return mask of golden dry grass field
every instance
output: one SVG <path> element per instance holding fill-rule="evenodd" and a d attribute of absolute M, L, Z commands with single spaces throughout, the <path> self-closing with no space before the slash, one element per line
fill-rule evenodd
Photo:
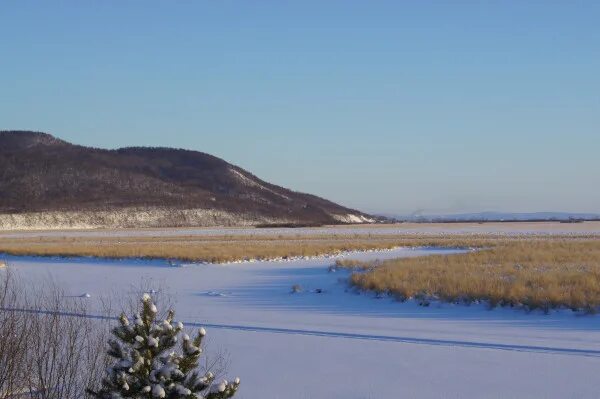
<path fill-rule="evenodd" d="M 191 235 L 177 236 L 113 237 L 69 237 L 59 236 L 10 238 L 0 237 L 0 253 L 16 255 L 65 256 L 89 256 L 113 258 L 163 258 L 202 262 L 226 262 L 251 259 L 268 259 L 303 256 L 314 256 L 339 253 L 344 251 L 385 249 L 403 246 L 415 247 L 420 246 L 458 247 L 474 246 L 481 247 L 492 244 L 495 239 L 483 236 L 461 237 L 383 236 L 326 234 L 328 235 L 266 236 L 197 236 Z"/>
<path fill-rule="evenodd" d="M 594 312 L 600 307 L 600 241 L 597 237 L 583 238 L 552 237 L 544 239 L 499 240 L 486 248 L 462 254 L 438 255 L 416 258 L 395 259 L 375 264 L 361 264 L 340 262 L 339 266 L 354 267 L 358 266 L 367 270 L 352 273 L 351 284 L 361 289 L 390 294 L 401 300 L 412 298 L 427 302 L 434 299 L 450 302 L 469 303 L 476 301 L 485 301 L 492 306 L 513 306 L 548 310 L 552 308 L 563 307 Z"/>

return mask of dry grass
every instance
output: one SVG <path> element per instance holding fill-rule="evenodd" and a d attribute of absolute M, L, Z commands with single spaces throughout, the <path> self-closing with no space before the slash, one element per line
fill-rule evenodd
<path fill-rule="evenodd" d="M 198 236 L 188 235 L 174 236 L 108 237 L 69 237 L 59 236 L 8 238 L 0 238 L 0 252 L 15 255 L 59 256 L 86 256 L 112 258 L 147 258 L 174 259 L 217 263 L 253 259 L 269 259 L 332 254 L 354 250 L 372 250 L 387 249 L 401 246 L 410 247 L 459 247 L 472 248 L 493 247 L 507 241 L 507 238 L 485 235 L 462 236 L 368 235 L 326 234 L 308 236 L 304 235 L 242 236 Z M 549 237 L 524 237 L 516 241 L 535 242 L 545 242 Z"/>
<path fill-rule="evenodd" d="M 354 273 L 351 277 L 351 283 L 361 289 L 390 294 L 401 300 L 412 298 L 428 301 L 434 299 L 451 302 L 487 301 L 491 306 L 523 306 L 529 309 L 549 309 L 559 307 L 567 307 L 578 310 L 596 311 L 600 305 L 600 240 L 596 238 L 585 239 L 550 238 L 543 240 L 500 240 L 491 248 L 464 254 L 446 255 L 399 259 L 388 261 L 364 273 Z"/>
<path fill-rule="evenodd" d="M 325 236 L 321 237 L 283 238 L 277 237 L 166 237 L 118 238 L 96 238 L 92 239 L 76 238 L 46 238 L 0 239 L 0 252 L 17 255 L 60 256 L 88 256 L 112 258 L 158 258 L 177 259 L 187 261 L 224 262 L 253 259 L 268 259 L 333 254 L 351 250 L 371 250 L 391 248 L 399 245 L 398 240 L 385 238 L 338 238 Z"/>
<path fill-rule="evenodd" d="M 335 267 L 339 268 L 354 269 L 364 269 L 368 268 L 369 264 L 364 262 L 351 259 L 338 259 L 335 263 Z"/>
<path fill-rule="evenodd" d="M 154 258 L 217 263 L 253 259 L 269 259 L 332 254 L 354 250 L 374 250 L 394 248 L 399 246 L 478 247 L 493 245 L 496 239 L 488 236 L 455 237 L 447 236 L 396 236 L 327 234 L 325 235 L 231 236 L 201 236 L 185 235 L 179 236 L 105 237 L 72 237 L 56 236 L 13 238 L 0 238 L 0 253 L 15 255 L 60 256 L 86 256 L 112 258 Z"/>
<path fill-rule="evenodd" d="M 366 270 L 373 269 L 381 264 L 381 261 L 366 262 L 357 260 L 349 259 L 338 259 L 335 263 L 335 268 L 338 268 L 354 270 Z"/>

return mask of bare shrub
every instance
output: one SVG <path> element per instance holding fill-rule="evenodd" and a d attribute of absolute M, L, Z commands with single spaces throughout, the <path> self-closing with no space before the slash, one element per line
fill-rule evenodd
<path fill-rule="evenodd" d="M 0 399 L 5 399 L 22 389 L 21 382 L 26 370 L 24 359 L 26 358 L 27 344 L 27 337 L 25 333 L 28 326 L 28 314 L 18 311 L 21 305 L 22 294 L 15 282 L 15 278 L 9 270 L 3 270 L 0 274 L 0 387 Z"/>
<path fill-rule="evenodd" d="M 98 385 L 107 360 L 105 354 L 104 345 L 108 332 L 108 323 L 104 320 L 100 320 L 87 317 L 87 308 L 82 298 L 68 298 L 55 284 L 47 283 L 41 286 L 27 286 L 8 271 L 0 275 L 0 371 L 0 399 L 6 399 L 21 395 L 36 399 L 73 399 L 86 398 L 85 387 Z"/>
<path fill-rule="evenodd" d="M 28 370 L 26 381 L 31 397 L 39 399 L 80 398 L 85 396 L 86 387 L 97 384 L 104 364 L 104 342 L 107 335 L 106 321 L 95 320 L 87 317 L 87 307 L 80 298 L 67 298 L 56 285 L 50 285 L 34 298 L 29 308 L 36 311 L 31 313 L 27 357 Z"/>

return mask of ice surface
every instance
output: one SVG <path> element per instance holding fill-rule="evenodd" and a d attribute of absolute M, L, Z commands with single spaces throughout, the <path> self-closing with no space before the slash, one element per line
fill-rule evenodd
<path fill-rule="evenodd" d="M 399 398 L 598 398 L 598 377 L 600 373 L 600 316 L 578 316 L 569 311 L 559 311 L 546 315 L 506 309 L 487 310 L 484 306 L 440 305 L 421 307 L 413 302 L 399 303 L 387 298 L 377 299 L 371 294 L 357 294 L 345 285 L 346 271 L 328 272 L 335 259 L 324 258 L 283 262 L 262 262 L 216 265 L 187 265 L 176 269 L 164 261 L 41 258 L 27 257 L 7 257 L 9 267 L 26 279 L 46 279 L 50 276 L 64 286 L 71 300 L 79 300 L 82 292 L 89 293 L 86 303 L 94 307 L 101 298 L 120 292 L 131 292 L 141 279 L 152 280 L 153 290 L 171 292 L 176 299 L 177 320 L 182 320 L 187 328 L 206 326 L 209 352 L 224 349 L 230 354 L 230 375 L 243 377 L 239 398 Z M 355 254 L 350 257 L 366 259 L 405 256 L 417 256 L 448 251 L 431 249 L 399 249 L 392 251 Z M 294 284 L 304 287 L 302 293 L 290 294 Z"/>

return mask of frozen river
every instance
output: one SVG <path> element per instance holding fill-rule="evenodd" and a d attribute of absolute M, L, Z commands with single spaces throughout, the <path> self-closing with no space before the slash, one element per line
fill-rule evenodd
<path fill-rule="evenodd" d="M 210 341 L 209 350 L 227 349 L 231 360 L 229 372 L 242 378 L 239 397 L 248 399 L 305 398 L 544 398 L 598 398 L 600 367 L 600 316 L 577 316 L 566 310 L 546 315 L 506 309 L 486 310 L 483 306 L 439 305 L 421 307 L 412 302 L 399 303 L 389 299 L 375 299 L 371 294 L 358 294 L 349 289 L 344 281 L 348 275 L 345 271 L 329 272 L 328 267 L 334 263 L 334 257 L 282 262 L 261 262 L 215 265 L 189 265 L 174 267 L 163 261 L 31 258 L 7 257 L 9 267 L 25 279 L 54 279 L 74 298 L 88 292 L 90 305 L 94 307 L 99 298 L 133 292 L 143 279 L 157 290 L 165 290 L 174 297 L 178 319 L 187 324 L 208 326 Z M 368 259 L 448 253 L 453 250 L 419 249 L 397 249 L 392 251 L 353 254 L 348 257 Z M 300 285 L 304 292 L 291 295 L 291 286 Z"/>

